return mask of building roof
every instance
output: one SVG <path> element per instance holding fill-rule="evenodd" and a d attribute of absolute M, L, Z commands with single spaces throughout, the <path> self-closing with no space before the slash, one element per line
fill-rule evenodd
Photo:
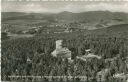
<path fill-rule="evenodd" d="M 101 59 L 101 56 L 98 56 L 93 54 L 89 54 L 85 57 L 88 58 L 94 58 Z"/>
<path fill-rule="evenodd" d="M 91 51 L 91 49 L 86 49 L 88 50 L 84 50 L 87 52 Z"/>
<path fill-rule="evenodd" d="M 59 49 L 55 49 L 51 54 L 55 57 L 70 58 L 71 56 L 71 51 L 67 48 L 63 48 Z"/>
<path fill-rule="evenodd" d="M 96 74 L 101 75 L 106 75 L 108 73 L 109 69 L 104 69 L 100 71 Z"/>
<path fill-rule="evenodd" d="M 120 73 L 118 73 L 114 75 L 114 78 L 126 78 L 127 75 L 128 77 L 128 74 Z"/>

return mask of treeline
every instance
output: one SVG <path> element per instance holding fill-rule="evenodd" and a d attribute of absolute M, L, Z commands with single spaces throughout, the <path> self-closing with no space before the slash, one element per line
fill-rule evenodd
<path fill-rule="evenodd" d="M 66 75 L 77 76 L 88 76 L 86 77 L 91 78 L 95 79 L 96 77 L 97 72 L 101 71 L 103 69 L 109 69 L 109 72 L 106 77 L 107 79 L 111 79 L 112 75 L 116 73 L 123 73 L 121 72 L 127 73 L 128 71 L 125 61 L 128 56 L 128 40 L 124 38 L 114 37 L 109 36 L 103 37 L 105 36 L 89 35 L 82 35 L 81 33 L 76 35 L 63 36 L 63 34 L 59 36 L 58 35 L 46 36 L 38 36 L 30 38 L 23 38 L 8 40 L 2 41 L 2 50 L 1 55 L 2 59 L 1 66 L 2 80 L 11 80 L 8 76 L 16 75 L 27 76 L 25 75 L 36 76 L 62 76 Z M 55 49 L 55 41 L 58 39 L 63 39 L 64 41 L 64 46 L 68 47 L 72 52 L 74 60 L 74 61 L 71 65 L 67 60 L 63 61 L 62 59 L 58 58 L 54 58 L 51 56 L 51 52 Z M 94 53 L 95 54 L 103 57 L 99 60 L 95 58 L 86 62 L 84 62 L 75 58 L 76 56 L 85 54 L 85 49 L 92 49 Z M 106 59 L 110 59 L 116 57 L 117 57 L 114 61 L 110 62 L 105 62 Z M 28 57 L 31 61 L 27 61 Z M 72 36 L 74 38 L 68 38 Z"/>

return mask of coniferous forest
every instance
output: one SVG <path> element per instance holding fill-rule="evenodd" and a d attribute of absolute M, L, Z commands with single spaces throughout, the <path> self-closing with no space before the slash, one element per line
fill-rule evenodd
<path fill-rule="evenodd" d="M 88 78 L 92 78 L 92 76 L 95 80 L 96 74 L 97 72 L 102 70 L 103 69 L 110 69 L 108 74 L 106 78 L 111 81 L 112 76 L 116 73 L 128 73 L 127 63 L 125 61 L 127 60 L 128 54 L 128 39 L 125 38 L 107 35 L 99 35 L 91 34 L 83 35 L 87 33 L 72 33 L 71 35 L 65 34 L 65 36 L 61 35 L 57 36 L 58 35 L 36 36 L 31 38 L 27 38 L 11 39 L 2 41 L 2 65 L 1 63 L 2 69 L 2 79 L 5 80 L 12 80 L 7 77 L 8 76 L 14 75 L 25 76 L 29 75 L 40 76 L 68 76 L 69 74 L 72 76 L 88 76 Z M 55 49 L 55 41 L 59 39 L 63 39 L 65 42 L 64 41 L 64 46 L 66 46 L 71 50 L 74 57 L 74 61 L 69 68 L 69 63 L 66 61 L 62 61 L 62 59 L 60 58 L 55 58 L 51 56 L 51 52 Z M 75 57 L 80 55 L 84 55 L 85 51 L 84 50 L 89 48 L 92 49 L 95 54 L 102 57 L 103 58 L 99 60 L 95 58 L 86 62 L 80 61 L 82 60 L 75 59 Z M 106 59 L 110 59 L 115 58 L 116 56 L 117 58 L 112 61 L 105 62 Z M 30 58 L 30 62 L 27 61 L 27 58 Z"/>

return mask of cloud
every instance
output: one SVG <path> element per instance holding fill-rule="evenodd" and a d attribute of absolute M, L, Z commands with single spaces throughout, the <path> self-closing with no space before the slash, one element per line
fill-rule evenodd
<path fill-rule="evenodd" d="M 69 11 L 76 12 L 91 11 L 106 11 L 106 10 L 114 12 L 128 12 L 128 3 L 120 4 L 104 3 L 100 3 L 98 4 L 92 4 L 86 5 L 88 4 L 84 5 L 76 5 L 70 4 L 72 5 L 66 5 L 65 8 L 63 8 L 61 9 L 67 11 L 65 10 Z"/>
<path fill-rule="evenodd" d="M 111 2 L 107 3 L 103 2 L 97 3 L 89 3 L 89 4 L 82 2 L 84 3 L 79 3 L 79 5 L 76 1 L 76 3 L 66 3 L 62 4 L 62 2 L 60 3 L 51 3 L 53 2 L 49 3 L 51 2 L 47 3 L 43 3 L 39 2 L 40 3 L 36 3 L 32 2 L 34 3 L 3 3 L 2 6 L 2 10 L 5 11 L 22 12 L 48 12 L 55 13 L 64 11 L 77 12 L 92 11 L 100 11 L 98 10 L 106 11 L 106 10 L 114 12 L 128 12 L 128 2 L 118 3 L 109 3 Z"/>
<path fill-rule="evenodd" d="M 85 9 L 89 10 L 87 11 L 91 11 L 95 10 L 95 11 L 99 10 L 103 10 L 103 11 L 107 10 L 115 12 L 128 12 L 128 3 L 120 4 L 122 5 L 118 4 L 112 4 L 108 3 L 110 4 L 104 3 L 100 3 L 100 4 L 86 5 L 85 4 Z"/>
<path fill-rule="evenodd" d="M 21 6 L 20 10 L 24 12 L 45 12 L 49 9 L 42 7 L 43 6 L 36 4 L 33 3 L 29 4 Z"/>

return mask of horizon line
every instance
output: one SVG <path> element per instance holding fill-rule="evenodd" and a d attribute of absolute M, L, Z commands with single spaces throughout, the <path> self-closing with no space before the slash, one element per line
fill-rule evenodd
<path fill-rule="evenodd" d="M 128 12 L 122 11 L 116 11 L 104 10 L 96 10 L 92 11 L 84 11 L 78 12 L 66 11 L 54 12 L 37 12 L 31 11 L 33 12 L 29 11 L 31 12 L 19 11 L 1 11 L 1 13 L 7 12 L 5 13 L 9 12 L 22 13 L 45 13 L 56 14 L 65 12 L 74 13 L 78 13 L 91 12 L 106 12 L 119 13 L 128 13 Z"/>

